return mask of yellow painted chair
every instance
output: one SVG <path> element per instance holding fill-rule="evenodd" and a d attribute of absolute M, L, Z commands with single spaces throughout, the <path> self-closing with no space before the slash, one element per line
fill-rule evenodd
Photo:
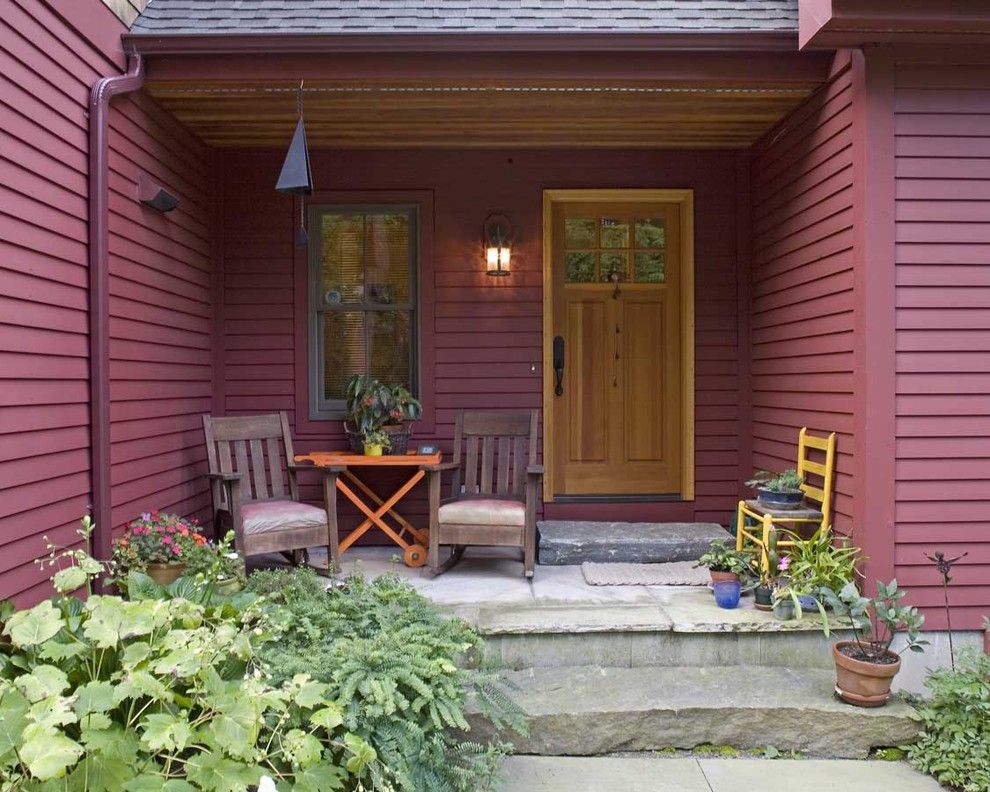
<path fill-rule="evenodd" d="M 797 471 L 803 480 L 801 488 L 804 493 L 804 502 L 800 509 L 782 510 L 767 509 L 754 500 L 741 500 L 738 505 L 737 518 L 737 551 L 747 550 L 760 553 L 761 565 L 764 570 L 768 568 L 768 549 L 772 530 L 779 529 L 777 547 L 793 546 L 795 536 L 800 526 L 807 525 L 824 528 L 831 525 L 831 513 L 835 466 L 836 433 L 832 433 L 825 437 L 810 435 L 805 427 L 799 431 L 797 461 Z M 747 526 L 747 517 L 753 522 Z"/>

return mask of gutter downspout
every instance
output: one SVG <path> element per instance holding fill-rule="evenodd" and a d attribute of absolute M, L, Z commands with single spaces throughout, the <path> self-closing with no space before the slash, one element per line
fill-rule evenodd
<path fill-rule="evenodd" d="M 89 108 L 89 195 L 89 311 L 91 494 L 91 506 L 95 527 L 92 550 L 97 558 L 109 559 L 111 536 L 110 433 L 109 310 L 109 239 L 108 116 L 111 99 L 115 96 L 132 92 L 141 88 L 144 81 L 144 63 L 141 55 L 134 53 L 128 57 L 128 68 L 125 74 L 102 78 L 92 86 Z"/>

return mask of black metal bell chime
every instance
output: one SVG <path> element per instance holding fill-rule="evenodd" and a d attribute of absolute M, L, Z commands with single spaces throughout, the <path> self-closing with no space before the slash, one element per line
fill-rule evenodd
<path fill-rule="evenodd" d="M 300 196 L 300 225 L 295 238 L 295 245 L 304 246 L 308 244 L 308 236 L 305 226 L 305 213 L 303 196 L 311 195 L 313 191 L 313 181 L 303 115 L 303 99 L 302 94 L 303 84 L 301 81 L 297 97 L 297 111 L 298 121 L 276 185 L 276 191 Z"/>

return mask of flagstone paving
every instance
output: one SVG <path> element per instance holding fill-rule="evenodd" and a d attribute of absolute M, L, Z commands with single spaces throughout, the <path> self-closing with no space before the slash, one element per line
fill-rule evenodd
<path fill-rule="evenodd" d="M 790 760 L 602 757 L 592 758 L 515 756 L 504 760 L 502 792 L 681 792 L 738 792 L 745 790 L 764 792 L 936 792 L 943 789 L 936 781 L 899 762 L 840 760 Z"/>

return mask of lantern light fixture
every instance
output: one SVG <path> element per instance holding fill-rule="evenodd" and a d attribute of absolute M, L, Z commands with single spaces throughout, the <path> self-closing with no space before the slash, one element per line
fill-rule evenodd
<path fill-rule="evenodd" d="M 487 274 L 491 276 L 506 276 L 510 274 L 512 240 L 512 229 L 511 224 L 507 216 L 501 213 L 493 213 L 486 218 L 483 231 L 484 255 Z"/>

